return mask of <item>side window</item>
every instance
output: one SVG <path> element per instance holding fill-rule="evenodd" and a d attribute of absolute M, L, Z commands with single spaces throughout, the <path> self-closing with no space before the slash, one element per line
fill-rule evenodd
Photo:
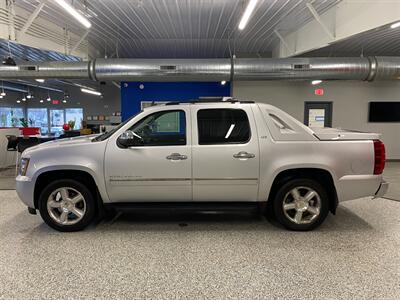
<path fill-rule="evenodd" d="M 199 140 L 199 145 L 202 145 L 236 143 L 247 143 L 250 139 L 250 126 L 246 112 L 240 109 L 203 109 L 198 111 L 197 116 Z"/>
<path fill-rule="evenodd" d="M 185 112 L 180 110 L 176 111 L 163 111 L 151 114 L 141 120 L 130 128 L 140 139 L 143 146 L 158 146 L 181 145 L 186 145 L 186 125 Z"/>

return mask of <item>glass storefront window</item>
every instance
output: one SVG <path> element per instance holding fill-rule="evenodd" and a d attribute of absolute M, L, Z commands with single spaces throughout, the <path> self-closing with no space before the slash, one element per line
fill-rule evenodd
<path fill-rule="evenodd" d="M 23 108 L 22 108 L 1 107 L 0 108 L 0 127 L 21 127 L 21 123 L 19 119 L 24 118 L 24 112 Z"/>
<path fill-rule="evenodd" d="M 47 109 L 45 108 L 28 108 L 27 113 L 30 126 L 35 127 L 39 127 L 41 131 L 41 134 L 48 134 L 48 116 Z"/>
<path fill-rule="evenodd" d="M 67 123 L 70 121 L 74 121 L 75 123 L 75 124 L 74 128 L 70 128 L 76 130 L 81 129 L 82 125 L 83 115 L 83 109 L 81 108 L 66 108 L 65 111 L 66 118 L 65 119 Z"/>
<path fill-rule="evenodd" d="M 59 135 L 63 133 L 63 126 L 65 122 L 64 117 L 64 110 L 62 109 L 50 109 L 50 132 L 56 134 L 54 135 Z"/>

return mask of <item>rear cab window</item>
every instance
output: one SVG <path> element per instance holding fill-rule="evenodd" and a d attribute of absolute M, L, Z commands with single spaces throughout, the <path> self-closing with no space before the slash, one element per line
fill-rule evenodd
<path fill-rule="evenodd" d="M 231 144 L 242 144 L 246 143 L 250 140 L 251 134 L 249 120 L 246 112 L 241 109 L 233 109 L 217 108 L 215 109 L 200 109 L 197 113 L 198 135 L 198 141 L 199 145 Z"/>

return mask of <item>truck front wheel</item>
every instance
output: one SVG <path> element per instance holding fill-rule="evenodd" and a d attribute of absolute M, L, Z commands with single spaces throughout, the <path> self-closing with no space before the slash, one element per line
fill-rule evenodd
<path fill-rule="evenodd" d="M 316 181 L 311 179 L 294 179 L 289 181 L 288 181 L 280 187 L 276 193 L 272 203 L 275 216 L 278 222 L 290 230 L 303 231 L 311 230 L 319 226 L 327 216 L 329 212 L 329 198 L 325 188 Z"/>
<path fill-rule="evenodd" d="M 39 197 L 38 206 L 41 216 L 47 225 L 59 231 L 69 232 L 82 230 L 90 224 L 94 219 L 96 206 L 95 205 L 95 201 L 91 192 L 86 186 L 76 180 L 68 179 L 64 179 L 54 181 L 44 188 Z"/>

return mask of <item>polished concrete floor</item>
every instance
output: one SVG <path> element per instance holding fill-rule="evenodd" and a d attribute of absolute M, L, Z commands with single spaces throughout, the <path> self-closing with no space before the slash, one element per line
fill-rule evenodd
<path fill-rule="evenodd" d="M 155 213 L 123 215 L 113 220 L 104 221 L 82 232 L 74 233 L 59 233 L 48 228 L 38 216 L 30 216 L 17 198 L 15 191 L 0 191 L 0 299 L 75 299 L 82 298 L 125 299 L 178 299 L 272 299 L 400 299 L 400 202 L 384 199 L 363 199 L 346 202 L 339 206 L 336 217 L 331 215 L 317 231 L 301 233 L 286 231 L 260 217 L 248 214 L 167 214 Z M 400 164 L 389 164 L 385 176 L 393 183 L 388 198 L 400 199 Z"/>

